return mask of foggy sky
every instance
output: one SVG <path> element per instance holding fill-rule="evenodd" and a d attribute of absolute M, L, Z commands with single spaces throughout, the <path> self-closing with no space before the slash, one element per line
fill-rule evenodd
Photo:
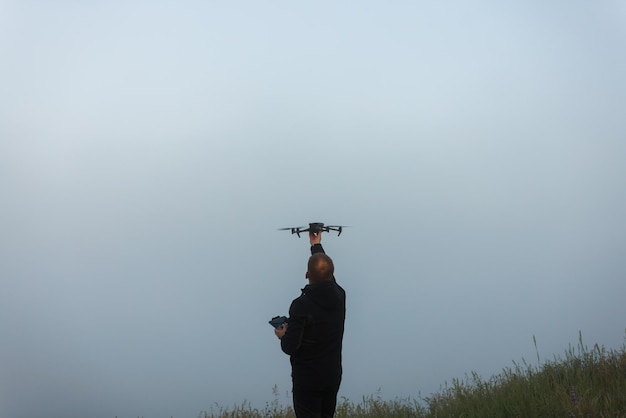
<path fill-rule="evenodd" d="M 494 2 L 324 1 L 142 2 L 5 1 L 0 3 L 0 328 L 0 415 L 4 417 L 196 417 L 200 411 L 247 401 L 260 408 L 275 398 L 271 390 L 277 384 L 280 401 L 289 405 L 290 367 L 267 320 L 285 313 L 304 285 L 309 241 L 276 229 L 318 221 L 351 226 L 340 236 L 324 234 L 323 245 L 335 263 L 337 280 L 348 292 L 343 381 L 339 395 L 355 401 L 378 392 L 382 398 L 429 396 L 451 381 L 473 371 L 486 378 L 522 359 L 537 364 L 534 336 L 541 362 L 557 357 L 582 334 L 585 344 L 619 348 L 625 337 L 626 157 L 626 3 L 619 1 Z"/>

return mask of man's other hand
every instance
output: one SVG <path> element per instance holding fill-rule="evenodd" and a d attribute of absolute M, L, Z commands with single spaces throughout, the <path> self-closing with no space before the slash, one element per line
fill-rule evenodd
<path fill-rule="evenodd" d="M 317 234 L 314 233 L 310 231 L 309 232 L 310 245 L 312 246 L 316 244 L 321 244 L 321 241 L 322 231 L 317 232 Z"/>
<path fill-rule="evenodd" d="M 275 328 L 275 335 L 280 339 L 284 336 L 287 330 L 288 325 L 287 323 L 283 323 L 281 327 L 282 328 Z"/>

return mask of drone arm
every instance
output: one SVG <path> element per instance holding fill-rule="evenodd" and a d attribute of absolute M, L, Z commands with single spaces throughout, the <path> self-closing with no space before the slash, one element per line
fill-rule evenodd
<path fill-rule="evenodd" d="M 342 230 L 342 226 L 328 226 L 323 229 L 328 232 L 332 230 L 338 232 L 338 236 L 341 235 Z"/>

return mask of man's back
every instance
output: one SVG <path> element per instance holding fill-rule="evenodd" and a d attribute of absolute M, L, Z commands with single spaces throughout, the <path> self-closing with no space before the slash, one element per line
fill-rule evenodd
<path fill-rule="evenodd" d="M 281 340 L 281 347 L 283 351 L 291 356 L 292 374 L 294 382 L 317 387 L 336 384 L 340 384 L 342 372 L 341 356 L 345 317 L 345 291 L 333 279 L 327 282 L 307 285 L 302 291 L 302 295 L 292 302 L 289 312 L 289 330 Z"/>

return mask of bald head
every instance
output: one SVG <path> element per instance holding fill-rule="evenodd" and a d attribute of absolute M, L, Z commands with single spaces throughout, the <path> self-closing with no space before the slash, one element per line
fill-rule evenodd
<path fill-rule="evenodd" d="M 325 254 L 321 253 L 316 253 L 309 258 L 307 276 L 311 283 L 319 283 L 331 280 L 333 278 L 334 270 L 334 265 L 332 259 Z"/>

